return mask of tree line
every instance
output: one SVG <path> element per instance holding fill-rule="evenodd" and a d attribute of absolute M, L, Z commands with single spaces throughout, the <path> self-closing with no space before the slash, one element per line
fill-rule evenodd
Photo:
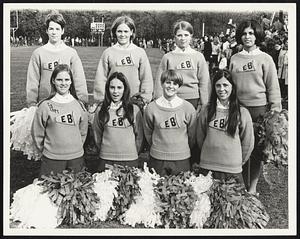
<path fill-rule="evenodd" d="M 79 37 L 80 38 L 91 38 L 92 36 L 90 25 L 93 20 L 97 22 L 102 21 L 102 16 L 106 26 L 104 34 L 104 44 L 107 45 L 109 41 L 110 33 L 110 28 L 114 19 L 119 16 L 125 14 L 131 16 L 135 22 L 137 30 L 136 37 L 141 37 L 147 40 L 165 39 L 173 38 L 172 27 L 175 21 L 180 20 L 185 20 L 190 22 L 194 28 L 194 37 L 198 38 L 202 36 L 203 29 L 203 23 L 205 24 L 204 31 L 205 35 L 214 35 L 223 32 L 225 33 L 228 26 L 227 24 L 230 19 L 237 24 L 246 18 L 250 18 L 260 20 L 260 16 L 262 12 L 255 11 L 235 12 L 237 11 L 227 12 L 175 11 L 111 11 L 63 10 L 58 11 L 63 15 L 67 23 L 64 36 L 67 36 L 71 38 Z M 45 23 L 45 18 L 50 11 L 42 10 L 23 9 L 17 11 L 18 19 L 18 28 L 15 32 L 16 37 L 20 36 L 25 37 L 28 39 L 37 39 L 42 36 L 43 42 L 47 42 L 47 37 Z M 12 20 L 16 15 L 16 11 L 11 11 L 11 27 L 16 22 Z M 271 19 L 272 12 L 265 12 Z"/>

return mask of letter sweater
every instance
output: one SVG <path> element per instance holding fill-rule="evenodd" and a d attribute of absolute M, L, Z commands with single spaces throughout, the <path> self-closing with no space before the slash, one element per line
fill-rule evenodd
<path fill-rule="evenodd" d="M 261 54 L 253 55 L 246 55 L 239 53 L 233 55 L 231 59 L 229 68 L 232 74 L 233 81 L 235 82 L 237 89 L 237 96 L 241 103 L 245 106 L 262 106 L 271 103 L 271 109 L 279 111 L 281 110 L 281 97 L 279 85 L 276 68 L 272 58 L 267 54 L 261 51 Z"/>
<path fill-rule="evenodd" d="M 191 155 L 190 149 L 193 145 L 195 141 L 196 112 L 192 104 L 184 100 L 182 104 L 175 108 L 167 108 L 159 106 L 155 101 L 152 102 L 146 107 L 144 115 L 144 131 L 145 137 L 150 146 L 150 155 L 156 159 L 165 160 L 181 160 L 189 158 Z"/>
<path fill-rule="evenodd" d="M 182 75 L 183 79 L 183 85 L 179 88 L 178 93 L 178 97 L 185 99 L 196 99 L 200 97 L 199 105 L 205 105 L 208 101 L 208 97 L 210 93 L 210 80 L 208 67 L 205 59 L 202 53 L 192 49 L 192 53 L 174 52 L 169 52 L 163 56 L 157 71 L 155 82 L 154 98 L 159 98 L 162 94 L 162 90 L 160 78 L 163 71 L 170 69 L 178 70 L 178 72 Z"/>
<path fill-rule="evenodd" d="M 153 80 L 151 68 L 148 58 L 144 49 L 140 48 L 133 44 L 132 43 L 128 49 L 121 49 L 117 46 L 113 46 L 106 49 L 103 53 L 101 57 L 97 69 L 94 84 L 94 100 L 100 102 L 104 100 L 105 90 L 105 84 L 110 75 L 116 71 L 121 72 L 125 75 L 128 80 L 130 87 L 131 92 L 131 96 L 135 94 L 140 92 L 142 97 L 149 101 L 152 99 L 153 87 Z"/>
<path fill-rule="evenodd" d="M 41 151 L 43 155 L 51 159 L 62 160 L 69 160 L 80 157 L 84 154 L 83 146 L 87 134 L 88 124 L 88 114 L 83 105 L 76 100 L 74 100 L 68 103 L 59 103 L 55 102 L 50 99 L 42 102 L 39 106 L 34 117 L 32 127 L 32 136 L 37 147 Z"/>
<path fill-rule="evenodd" d="M 50 82 L 50 78 L 55 67 L 59 64 L 65 64 L 69 65 L 72 71 L 76 93 L 79 99 L 84 102 L 88 102 L 88 95 L 86 81 L 84 72 L 82 64 L 80 59 L 75 49 L 69 47 L 62 43 L 62 46 L 56 50 L 52 48 L 47 44 L 36 49 L 33 53 L 30 60 L 27 73 L 27 82 L 26 86 L 27 98 L 27 104 L 30 105 L 35 104 L 40 101 L 46 98 L 50 95 L 51 87 Z"/>
<path fill-rule="evenodd" d="M 117 115 L 117 110 L 109 108 L 109 121 L 103 126 L 100 121 L 99 116 L 100 107 L 96 109 L 93 125 L 93 129 L 95 140 L 96 146 L 100 148 L 100 152 L 99 157 L 103 159 L 117 161 L 130 161 L 138 159 L 138 154 L 140 150 L 143 138 L 143 122 L 142 113 L 136 105 L 133 105 L 134 109 L 134 125 L 130 125 L 129 121 L 127 119 L 123 119 L 123 112 L 121 115 Z"/>
<path fill-rule="evenodd" d="M 234 137 L 227 134 L 226 129 L 226 124 L 228 117 L 228 109 L 223 109 L 217 108 L 216 115 L 214 119 L 210 121 L 207 126 L 207 104 L 201 111 L 197 122 L 196 139 L 201 152 L 200 155 L 200 167 L 210 170 L 232 173 L 240 173 L 242 170 L 242 165 L 247 161 L 250 156 L 254 146 L 254 136 L 252 120 L 250 114 L 246 108 L 242 107 L 240 108 L 241 114 L 241 118 Z"/>

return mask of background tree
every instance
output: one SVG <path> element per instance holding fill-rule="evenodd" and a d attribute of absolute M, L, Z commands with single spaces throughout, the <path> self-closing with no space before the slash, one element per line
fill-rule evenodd
<path fill-rule="evenodd" d="M 168 39 L 173 38 L 172 28 L 175 21 L 180 20 L 185 20 L 190 22 L 194 28 L 194 37 L 198 38 L 202 36 L 202 24 L 205 23 L 205 34 L 211 35 L 218 34 L 221 32 L 225 32 L 228 27 L 227 24 L 230 18 L 237 24 L 242 20 L 248 18 L 252 18 L 259 20 L 262 12 L 254 11 L 235 12 L 191 11 L 108 11 L 86 10 L 82 11 L 78 10 L 61 10 L 58 12 L 62 13 L 65 18 L 67 23 L 64 36 L 84 38 L 91 38 L 92 36 L 90 25 L 93 19 L 96 21 L 101 21 L 103 16 L 106 27 L 104 34 L 104 44 L 108 45 L 110 41 L 110 30 L 113 20 L 120 15 L 129 15 L 134 19 L 137 29 L 137 37 L 148 40 L 152 39 L 156 45 L 157 38 L 164 39 L 162 38 Z M 19 27 L 15 34 L 17 37 L 21 36 L 36 40 L 41 36 L 43 38 L 43 42 L 47 42 L 47 35 L 45 32 L 45 17 L 51 10 L 31 10 L 25 9 L 23 10 L 18 10 L 19 22 Z M 271 16 L 273 12 L 264 12 Z M 99 35 L 94 35 L 94 37 L 98 39 Z"/>

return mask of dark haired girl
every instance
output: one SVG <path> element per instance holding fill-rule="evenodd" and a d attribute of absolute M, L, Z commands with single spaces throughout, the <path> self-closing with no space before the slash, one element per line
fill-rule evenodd
<path fill-rule="evenodd" d="M 247 20 L 240 23 L 241 24 L 237 27 L 236 36 L 237 42 L 243 46 L 243 50 L 240 52 L 232 56 L 230 63 L 229 69 L 231 72 L 233 81 L 235 82 L 237 89 L 237 96 L 242 105 L 248 109 L 251 115 L 253 123 L 257 121 L 258 117 L 266 112 L 268 107 L 272 110 L 277 111 L 281 111 L 281 96 L 276 67 L 274 62 L 271 56 L 261 51 L 259 47 L 264 38 L 264 33 L 260 24 L 254 20 Z M 248 164 L 245 165 L 243 172 L 244 180 L 247 181 L 246 185 L 251 193 L 256 194 L 256 188 L 258 181 L 262 164 L 260 157 L 262 157 L 256 146 L 251 157 L 250 172 L 250 177 L 248 174 Z M 255 140 L 255 146 L 257 141 Z"/>
<path fill-rule="evenodd" d="M 140 150 L 143 138 L 142 117 L 141 112 L 137 106 L 132 104 L 130 100 L 130 89 L 128 81 L 124 74 L 120 72 L 113 72 L 105 84 L 105 95 L 103 103 L 100 104 L 95 113 L 93 128 L 96 146 L 99 148 L 99 159 L 100 157 L 99 171 L 103 171 L 105 168 L 105 164 L 113 165 L 114 164 L 125 165 L 134 167 L 138 167 L 138 154 Z"/>
<path fill-rule="evenodd" d="M 213 84 L 210 102 L 201 110 L 196 131 L 197 142 L 201 152 L 200 155 L 200 163 L 201 173 L 206 175 L 209 171 L 213 171 L 213 177 L 219 179 L 226 179 L 232 175 L 237 175 L 240 183 L 243 183 L 242 173 L 242 166 L 248 159 L 253 149 L 254 139 L 253 127 L 251 117 L 247 109 L 241 106 L 237 98 L 235 85 L 232 80 L 231 73 L 225 69 L 223 70 L 217 70 L 213 79 Z"/>

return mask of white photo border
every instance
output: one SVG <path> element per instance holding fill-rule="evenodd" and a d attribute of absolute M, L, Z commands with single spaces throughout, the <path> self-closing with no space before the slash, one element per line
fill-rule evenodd
<path fill-rule="evenodd" d="M 45 230 L 35 229 L 17 229 L 9 227 L 9 217 L 10 167 L 10 133 L 9 128 L 10 122 L 9 120 L 10 108 L 10 11 L 18 9 L 42 9 L 48 10 L 52 9 L 63 10 L 96 10 L 94 9 L 118 11 L 120 10 L 155 11 L 160 11 L 164 10 L 169 11 L 195 10 L 224 11 L 244 11 L 248 10 L 255 11 L 264 11 L 262 10 L 275 11 L 281 10 L 288 12 L 289 26 L 288 38 L 289 49 L 297 49 L 296 34 L 297 34 L 296 23 L 296 3 L 201 3 L 173 3 L 170 10 L 170 3 L 150 3 L 146 4 L 130 3 L 115 3 L 111 4 L 107 3 L 56 3 L 28 4 L 4 3 L 3 6 L 3 60 L 4 64 L 3 71 L 3 127 L 4 131 L 3 146 L 3 180 L 4 184 L 3 189 L 3 235 L 68 235 L 66 236 L 77 235 L 98 235 L 105 236 L 110 235 L 135 236 L 142 235 L 146 236 L 155 235 L 174 235 L 178 236 L 182 235 L 186 236 L 205 235 L 223 235 L 221 236 L 233 235 L 296 235 L 297 231 L 297 207 L 296 194 L 297 190 L 296 179 L 297 162 L 296 149 L 297 145 L 296 134 L 296 115 L 297 103 L 296 94 L 297 88 L 296 84 L 297 80 L 296 71 L 296 50 L 288 50 L 289 66 L 288 71 L 289 77 L 288 90 L 289 99 L 288 103 L 289 115 L 289 138 L 288 195 L 288 207 L 289 211 L 288 224 L 288 229 L 263 229 L 259 230 L 241 229 L 150 229 L 123 229 L 119 228 L 107 229 L 49 229 Z"/>

